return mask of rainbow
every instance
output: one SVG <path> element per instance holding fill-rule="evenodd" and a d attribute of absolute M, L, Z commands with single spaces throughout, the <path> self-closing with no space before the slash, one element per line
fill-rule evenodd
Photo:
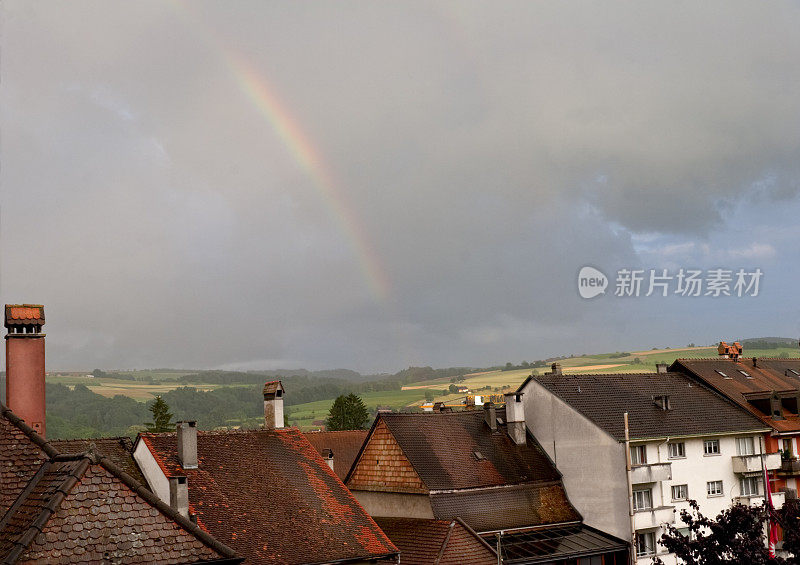
<path fill-rule="evenodd" d="M 230 56 L 229 60 L 230 66 L 241 89 L 246 95 L 262 117 L 268 121 L 296 161 L 308 174 L 343 234 L 347 237 L 356 254 L 369 288 L 377 300 L 384 302 L 389 298 L 391 287 L 388 277 L 380 259 L 370 244 L 366 231 L 344 193 L 338 188 L 333 176 L 317 150 L 262 76 L 253 66 L 246 63 L 243 58 Z"/>

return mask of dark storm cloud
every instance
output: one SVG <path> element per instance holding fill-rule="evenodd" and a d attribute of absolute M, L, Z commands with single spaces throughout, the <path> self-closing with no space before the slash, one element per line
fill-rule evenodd
<path fill-rule="evenodd" d="M 43 4 L 3 3 L 2 70 L 2 293 L 5 301 L 34 300 L 47 303 L 51 363 L 70 367 L 166 365 L 260 367 L 294 364 L 389 370 L 405 364 L 476 364 L 569 351 L 574 345 L 602 348 L 627 340 L 681 340 L 690 333 L 673 318 L 653 318 L 651 305 L 580 302 L 571 285 L 582 264 L 617 266 L 652 261 L 710 260 L 734 237 L 746 253 L 779 263 L 790 243 L 765 229 L 771 214 L 797 204 L 800 104 L 797 100 L 800 13 L 792 3 L 502 3 L 283 3 L 138 3 L 135 7 L 102 3 Z M 271 86 L 333 177 L 339 200 L 363 225 L 363 233 L 391 284 L 388 301 L 374 299 L 362 270 L 363 261 L 322 187 L 243 86 L 242 64 Z M 746 229 L 732 223 L 734 214 L 755 202 L 765 207 Z M 708 324 L 690 337 L 713 335 L 720 330 Z"/>

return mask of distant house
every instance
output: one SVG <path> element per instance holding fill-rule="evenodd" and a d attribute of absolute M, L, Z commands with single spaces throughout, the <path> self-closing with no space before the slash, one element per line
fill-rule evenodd
<path fill-rule="evenodd" d="M 63 453 L 46 441 L 7 408 L 0 403 L 0 536 L 0 563 L 131 563 L 180 564 L 211 562 L 221 564 L 242 563 L 234 551 L 203 531 L 177 511 L 161 501 L 123 469 L 99 451 Z"/>
<path fill-rule="evenodd" d="M 296 428 L 283 428 L 283 388 L 278 380 L 264 386 L 265 428 L 252 430 L 198 432 L 195 422 L 180 422 L 176 433 L 142 433 L 137 439 L 133 453 L 153 492 L 163 501 L 175 500 L 174 485 L 183 484 L 187 491 L 183 509 L 205 531 L 227 544 L 253 564 L 275 564 L 360 563 L 397 560 L 398 550 L 359 504 L 307 437 Z M 330 436 L 321 443 L 331 443 Z"/>
<path fill-rule="evenodd" d="M 590 556 L 603 556 L 606 564 L 627 564 L 627 542 L 582 525 L 582 518 L 567 497 L 560 475 L 534 437 L 527 433 L 520 411 L 498 410 L 492 405 L 483 410 L 422 413 L 379 413 L 345 482 L 364 507 L 382 524 L 393 518 L 447 521 L 460 520 L 491 546 L 496 547 L 498 534 L 504 563 L 553 563 Z"/>
<path fill-rule="evenodd" d="M 639 564 L 649 564 L 656 553 L 666 563 L 676 563 L 675 555 L 665 553 L 658 542 L 667 524 L 680 527 L 679 511 L 689 507 L 688 500 L 697 500 L 704 515 L 713 517 L 734 502 L 756 505 L 763 501 L 760 435 L 769 429 L 764 423 L 711 389 L 680 373 L 668 372 L 662 365 L 658 373 L 590 375 L 563 374 L 559 371 L 527 379 L 517 393 L 524 406 L 526 423 L 561 473 L 571 500 L 589 525 L 633 541 Z M 630 477 L 631 501 L 626 467 L 625 412 L 628 416 L 631 470 Z M 768 468 L 780 466 L 779 458 L 768 456 L 765 461 Z M 783 493 L 773 496 L 778 504 L 783 500 Z"/>

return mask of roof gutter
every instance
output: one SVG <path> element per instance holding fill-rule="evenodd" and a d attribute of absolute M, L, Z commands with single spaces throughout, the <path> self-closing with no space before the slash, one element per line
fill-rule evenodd
<path fill-rule="evenodd" d="M 700 434 L 678 435 L 658 436 L 650 437 L 636 437 L 630 438 L 630 442 L 659 441 L 685 439 L 690 439 L 706 437 L 733 436 L 745 434 L 760 433 L 767 433 L 773 431 L 773 428 L 761 428 L 759 429 L 745 430 L 729 432 L 699 433 Z M 625 439 L 616 438 L 619 443 L 625 443 Z M 793 433 L 800 433 L 800 429 L 798 431 Z"/>

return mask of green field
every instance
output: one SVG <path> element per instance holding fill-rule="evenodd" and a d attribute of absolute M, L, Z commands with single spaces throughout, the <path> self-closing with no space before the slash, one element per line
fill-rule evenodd
<path fill-rule="evenodd" d="M 197 371 L 158 370 L 122 371 L 110 373 L 108 377 L 94 377 L 86 373 L 73 372 L 48 374 L 47 381 L 66 385 L 73 388 L 77 385 L 84 385 L 94 392 L 106 397 L 121 395 L 143 402 L 181 386 L 190 386 L 205 391 L 226 387 L 253 386 L 241 384 L 186 384 L 176 380 L 183 376 Z M 622 353 L 610 353 L 576 356 L 559 360 L 565 374 L 584 373 L 589 374 L 655 372 L 657 363 L 671 364 L 675 359 L 684 357 L 707 358 L 717 356 L 716 347 L 696 347 L 692 348 L 659 349 Z M 406 384 L 401 391 L 371 392 L 360 394 L 370 412 L 377 408 L 406 409 L 419 406 L 424 402 L 426 391 L 434 392 L 434 400 L 455 403 L 462 401 L 465 395 L 444 393 L 452 383 L 449 377 Z M 550 370 L 549 363 L 547 367 L 489 371 L 467 374 L 456 384 L 469 387 L 470 393 L 481 394 L 514 391 L 530 374 L 541 374 Z M 313 424 L 325 419 L 334 399 L 323 400 L 286 407 L 290 424 L 306 429 L 318 428 L 320 424 Z M 772 357 L 800 357 L 797 347 L 787 347 L 766 350 L 744 349 L 745 356 Z M 129 376 L 137 380 L 115 378 L 115 376 Z M 253 419 L 252 425 L 258 425 L 257 419 Z"/>

